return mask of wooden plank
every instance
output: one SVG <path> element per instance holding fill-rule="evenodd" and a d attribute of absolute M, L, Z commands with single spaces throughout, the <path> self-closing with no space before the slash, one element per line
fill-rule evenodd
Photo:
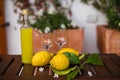
<path fill-rule="evenodd" d="M 116 55 L 111 55 L 110 58 L 119 68 L 120 66 L 120 57 Z"/>
<path fill-rule="evenodd" d="M 37 70 L 37 75 L 35 76 L 41 76 L 46 75 L 47 76 L 49 71 L 48 68 L 49 67 L 45 68 L 44 67 L 44 72 L 39 72 L 41 71 Z M 39 69 L 39 68 L 38 67 L 38 69 Z"/>
<path fill-rule="evenodd" d="M 110 70 L 109 72 L 108 70 L 103 63 L 103 66 L 94 66 L 96 65 L 93 66 L 96 72 L 98 77 L 100 76 L 101 77 L 106 77 L 104 76 L 108 77 L 111 76 Z M 104 55 L 100 55 L 100 57 L 105 57 L 104 56 Z M 107 56 L 107 55 L 106 54 L 106 56 Z M 101 58 L 101 59 L 102 59 L 103 58 Z"/>
<path fill-rule="evenodd" d="M 4 74 L 10 65 L 13 60 L 13 58 L 9 57 L 3 57 L 3 59 L 0 64 L 0 75 L 4 75 Z"/>
<path fill-rule="evenodd" d="M 41 80 L 47 80 L 49 79 L 44 75 L 40 76 L 36 77 L 38 76 L 33 76 L 34 68 L 31 64 L 24 64 L 24 66 L 22 67 L 24 67 L 20 77 L 21 80 L 36 80 L 34 79 Z M 46 79 L 46 78 L 47 78 L 47 79 Z"/>
<path fill-rule="evenodd" d="M 110 74 L 120 78 L 120 67 L 117 66 L 111 59 L 109 55 L 107 56 L 108 55 L 104 56 L 101 57 L 103 61 L 105 66 L 109 71 L 110 72 L 112 73 Z"/>
<path fill-rule="evenodd" d="M 22 67 L 24 67 L 22 73 L 21 72 L 21 77 L 32 76 L 33 76 L 34 67 L 30 64 L 26 64 Z"/>
<path fill-rule="evenodd" d="M 0 60 L 2 58 L 1 54 L 0 56 Z"/>
<path fill-rule="evenodd" d="M 109 77 L 101 78 L 100 77 L 98 78 L 94 76 L 92 77 L 88 77 L 78 76 L 74 79 L 72 80 L 120 80 L 120 78 Z"/>
<path fill-rule="evenodd" d="M 0 63 L 2 60 L 2 56 L 0 56 Z"/>
<path fill-rule="evenodd" d="M 104 77 L 102 78 L 107 77 L 111 76 L 111 73 L 107 70 L 105 66 L 104 65 L 102 66 L 93 66 L 95 70 L 98 77 Z"/>
<path fill-rule="evenodd" d="M 114 58 L 120 62 L 120 56 L 119 56 L 115 54 L 113 54 L 109 55 L 109 56 Z"/>
<path fill-rule="evenodd" d="M 0 76 L 0 80 L 21 80 L 19 77 L 15 76 Z"/>
<path fill-rule="evenodd" d="M 78 74 L 75 79 L 76 80 L 78 80 L 83 79 L 81 80 L 92 79 L 95 75 L 96 77 L 96 75 L 92 69 L 91 70 L 90 65 L 85 65 L 84 69 L 82 71 L 81 69 L 82 75 L 80 75 Z M 90 77 L 88 74 L 88 71 L 92 73 L 94 75 Z"/>
<path fill-rule="evenodd" d="M 44 68 L 44 72 L 41 72 L 39 71 L 39 67 L 37 71 L 37 73 L 35 77 L 38 79 L 38 78 L 42 80 L 49 80 L 49 79 L 53 80 L 54 78 L 53 78 L 54 74 L 51 75 L 48 75 L 49 70 L 48 67 L 46 67 Z M 60 78 L 62 77 L 60 76 Z M 46 77 L 46 76 L 48 76 Z M 39 77 L 40 77 L 40 78 Z"/>
<path fill-rule="evenodd" d="M 54 76 L 54 73 L 52 73 L 52 75 L 47 74 L 49 73 L 49 68 L 48 67 L 44 68 L 44 72 L 41 72 L 39 70 L 37 71 L 37 75 L 35 76 L 36 77 L 36 79 L 41 79 L 41 80 L 66 80 L 66 76 L 62 75 L 62 76 L 59 76 L 59 78 L 54 78 L 53 76 Z M 39 68 L 38 69 L 39 69 Z"/>
<path fill-rule="evenodd" d="M 7 49 L 6 36 L 6 30 L 5 25 L 2 24 L 5 24 L 5 17 L 4 4 L 4 0 L 0 0 L 0 54 L 5 55 L 7 54 Z M 2 25 L 4 26 L 1 26 Z"/>
<path fill-rule="evenodd" d="M 44 75 L 45 76 L 23 76 L 25 77 L 21 76 L 18 78 L 21 80 L 66 80 L 66 77 L 64 76 L 59 76 L 59 78 L 54 78 L 53 76 L 49 76 L 48 74 L 48 76 Z"/>
<path fill-rule="evenodd" d="M 16 56 L 14 58 L 13 56 L 14 60 L 13 62 L 6 72 L 5 75 L 12 76 L 18 76 L 18 74 L 20 70 L 22 65 L 21 60 L 21 58 Z"/>
<path fill-rule="evenodd" d="M 20 56 L 13 56 L 3 57 L 4 56 L 0 57 L 0 58 L 4 57 L 3 58 L 0 63 L 0 72 L 1 72 L 0 76 L 0 80 L 66 80 L 66 76 L 61 76 L 58 78 L 54 78 L 54 76 L 53 78 L 54 74 L 50 75 L 48 75 L 48 67 L 45 68 L 44 72 L 39 72 L 39 70 L 37 71 L 37 75 L 35 76 L 33 76 L 34 67 L 30 64 L 24 64 L 24 66 L 23 70 L 21 74 L 21 76 L 17 76 L 17 71 L 18 73 L 20 66 L 21 68 L 20 64 L 22 64 L 21 61 Z M 86 80 L 120 80 L 120 76 L 119 71 L 119 66 L 115 64 L 117 63 L 118 65 L 118 62 L 115 63 L 111 58 L 115 59 L 116 60 L 114 57 L 115 56 L 109 55 L 101 55 L 101 59 L 103 60 L 105 65 L 103 66 L 91 66 L 95 69 L 94 70 L 89 66 L 91 65 L 86 65 L 84 70 L 82 72 L 84 73 L 80 76 L 81 75 L 76 75 L 78 76 L 74 79 L 77 80 L 81 80 L 79 79 Z M 88 71 L 92 72 L 93 76 L 91 77 L 88 76 Z M 118 72 L 117 71 L 115 70 L 118 70 Z M 116 72 L 118 73 L 116 73 L 114 72 Z M 119 57 L 118 58 L 119 60 Z"/>
<path fill-rule="evenodd" d="M 96 75 L 96 71 L 92 70 L 90 66 L 91 65 L 86 65 L 84 71 L 83 75 L 88 76 L 89 78 L 88 71 L 89 71 L 94 75 Z"/>

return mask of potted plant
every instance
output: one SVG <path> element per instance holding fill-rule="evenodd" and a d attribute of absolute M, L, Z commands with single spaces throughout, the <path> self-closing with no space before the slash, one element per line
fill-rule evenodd
<path fill-rule="evenodd" d="M 103 12 L 106 16 L 108 20 L 108 25 L 97 25 L 97 34 L 98 48 L 99 48 L 101 53 L 115 53 L 119 55 L 120 55 L 120 44 L 119 46 L 120 42 L 120 35 L 119 37 L 120 33 L 120 4 L 119 6 L 120 0 L 94 0 L 90 2 L 92 3 L 92 5 L 97 9 Z M 89 0 L 82 0 L 82 2 L 89 4 Z"/>
<path fill-rule="evenodd" d="M 30 1 L 28 0 L 17 0 L 13 3 L 21 10 L 26 9 L 29 11 L 29 17 L 28 21 L 29 25 L 33 28 L 33 52 L 35 53 L 41 50 L 41 49 L 48 48 L 47 46 L 44 46 L 45 38 L 45 36 L 50 37 L 50 36 L 52 37 L 50 42 L 52 47 L 50 48 L 50 52 L 56 52 L 60 49 L 59 48 L 56 43 L 56 36 L 58 36 L 57 33 L 63 34 L 64 33 L 63 37 L 65 38 L 66 42 L 66 44 L 62 47 L 69 47 L 74 48 L 80 52 L 82 51 L 83 35 L 83 29 L 79 29 L 75 22 L 74 22 L 67 18 L 67 16 L 71 16 L 72 14 L 70 10 L 72 3 L 75 0 L 70 0 L 72 1 L 71 4 L 70 4 L 66 6 L 62 6 L 61 2 L 58 0 L 35 0 L 34 3 L 30 3 Z M 20 14 L 18 21 L 20 23 L 22 22 L 20 17 L 21 17 L 22 14 Z M 15 9 L 15 12 L 17 12 L 17 9 Z M 61 31 L 60 29 L 62 29 L 62 33 Z M 27 3 L 24 2 L 26 1 Z M 34 5 L 34 9 L 33 7 Z"/>
<path fill-rule="evenodd" d="M 61 38 L 61 40 L 64 39 L 65 43 L 66 44 L 62 47 L 70 47 L 75 49 L 79 51 L 80 52 L 82 52 L 82 48 L 83 36 L 83 31 L 82 29 L 78 29 L 78 28 L 74 23 L 69 20 L 68 20 L 66 16 L 60 12 L 59 12 L 52 14 L 44 13 L 44 17 L 43 15 L 40 19 L 39 17 L 34 24 L 32 24 L 30 25 L 34 28 L 33 31 L 33 41 L 34 53 L 35 53 L 41 50 L 42 49 L 44 49 L 44 44 L 48 44 L 49 43 L 44 43 L 46 39 L 46 37 L 50 39 L 50 43 L 52 47 L 50 48 L 50 52 L 56 53 L 59 49 L 59 45 L 55 42 L 59 41 L 57 40 Z M 59 36 L 60 34 L 62 36 Z M 58 33 L 59 35 L 57 35 Z"/>

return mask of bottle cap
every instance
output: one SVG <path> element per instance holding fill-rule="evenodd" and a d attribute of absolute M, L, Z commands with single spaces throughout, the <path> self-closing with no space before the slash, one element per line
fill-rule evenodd
<path fill-rule="evenodd" d="M 28 10 L 27 9 L 23 9 L 22 12 L 23 15 L 28 15 Z"/>

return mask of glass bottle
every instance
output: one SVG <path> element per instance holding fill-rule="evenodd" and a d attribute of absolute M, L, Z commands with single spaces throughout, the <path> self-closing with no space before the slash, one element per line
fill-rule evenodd
<path fill-rule="evenodd" d="M 21 39 L 21 47 L 22 59 L 22 63 L 29 64 L 33 63 L 32 62 L 33 51 L 32 46 L 32 29 L 28 24 L 28 14 L 27 10 L 25 14 L 25 11 L 23 11 L 23 24 L 20 29 Z"/>

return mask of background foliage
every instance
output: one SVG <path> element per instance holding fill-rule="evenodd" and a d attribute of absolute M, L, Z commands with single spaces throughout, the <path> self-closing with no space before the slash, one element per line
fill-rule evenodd
<path fill-rule="evenodd" d="M 96 9 L 101 11 L 105 13 L 108 20 L 109 28 L 113 29 L 120 30 L 120 0 L 80 0 L 83 2 L 87 4 L 93 3 L 92 4 Z"/>
<path fill-rule="evenodd" d="M 68 14 L 70 17 L 72 14 L 70 10 L 73 0 L 69 0 L 71 1 L 71 4 L 69 4 L 66 2 L 65 1 L 66 5 L 67 3 L 66 7 L 62 6 L 61 2 L 59 1 L 61 0 L 34 0 L 33 4 L 32 2 L 31 4 L 30 0 L 12 0 L 15 7 L 14 11 L 15 13 L 19 13 L 19 16 L 18 23 L 22 24 L 20 23 L 22 23 L 22 19 L 21 18 L 23 14 L 21 13 L 23 9 L 27 9 L 29 12 L 29 17 L 28 22 L 30 26 L 31 24 L 31 27 L 36 28 L 40 30 L 44 33 L 47 31 L 45 31 L 47 27 L 47 30 L 51 32 L 52 31 L 57 29 L 61 29 L 63 27 L 65 27 L 65 29 L 73 29 L 75 25 L 71 20 L 67 18 Z M 62 24 L 62 27 L 61 26 Z"/>

